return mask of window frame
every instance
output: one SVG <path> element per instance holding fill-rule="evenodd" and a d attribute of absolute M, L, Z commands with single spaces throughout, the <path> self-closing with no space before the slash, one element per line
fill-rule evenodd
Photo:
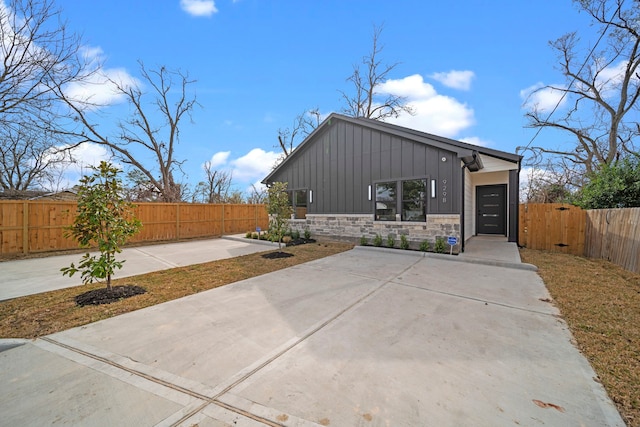
<path fill-rule="evenodd" d="M 373 213 L 374 221 L 387 222 L 401 222 L 426 223 L 428 212 L 430 189 L 429 185 L 430 181 L 430 176 L 424 175 L 422 176 L 417 176 L 383 179 L 372 181 L 372 186 L 371 197 L 373 205 Z M 386 183 L 395 183 L 395 205 L 393 209 L 393 219 L 390 218 L 384 219 L 379 218 L 378 209 L 378 192 L 377 185 Z M 403 183 L 409 181 L 416 181 L 421 179 L 424 184 L 424 197 L 420 199 L 404 199 L 403 188 Z M 423 202 L 424 218 L 418 221 L 405 219 L 404 206 L 404 202 L 411 202 L 417 200 Z M 387 202 L 387 200 L 380 200 L 380 202 Z"/>
<path fill-rule="evenodd" d="M 386 180 L 374 182 L 373 186 L 374 190 L 373 192 L 374 210 L 374 220 L 379 221 L 396 221 L 397 214 L 398 200 L 398 182 L 394 180 Z M 391 209 L 393 210 L 393 214 L 388 214 L 384 216 L 388 216 L 393 215 L 393 219 L 381 218 L 378 213 L 379 209 L 378 207 L 378 203 L 385 203 L 385 204 L 385 206 L 389 206 L 386 203 L 391 200 L 383 199 L 379 201 L 378 194 L 378 185 L 383 184 L 387 184 L 390 183 L 395 183 L 395 196 L 393 200 L 394 205 Z"/>
<path fill-rule="evenodd" d="M 305 219 L 309 203 L 309 188 L 299 188 L 297 189 L 287 189 L 287 192 L 290 204 L 293 210 L 293 215 L 294 219 Z M 304 206 L 298 205 L 298 192 L 305 192 L 305 199 Z M 304 208 L 305 212 L 304 211 L 304 216 L 299 217 L 298 210 Z"/>

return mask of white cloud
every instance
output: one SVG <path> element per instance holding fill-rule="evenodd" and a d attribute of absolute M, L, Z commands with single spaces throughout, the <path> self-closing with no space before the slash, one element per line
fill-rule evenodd
<path fill-rule="evenodd" d="M 467 70 L 463 71 L 451 70 L 453 71 L 445 72 L 435 73 L 429 76 L 430 77 L 448 87 L 455 89 L 467 91 L 470 90 L 472 81 L 475 76 L 474 72 Z"/>
<path fill-rule="evenodd" d="M 72 186 L 79 184 L 80 177 L 92 173 L 91 166 L 98 166 L 101 161 L 112 161 L 111 156 L 107 149 L 101 145 L 89 143 L 84 143 L 63 154 L 68 160 L 54 164 L 51 168 L 52 175 L 55 182 L 46 182 L 40 183 L 46 188 L 53 190 L 59 190 L 74 187 Z M 58 146 L 47 155 L 52 157 L 61 158 L 61 154 L 59 150 L 67 148 L 69 146 Z M 122 169 L 121 165 L 111 162 L 117 167 Z"/>
<path fill-rule="evenodd" d="M 141 82 L 130 74 L 123 68 L 103 68 L 104 56 L 102 49 L 98 47 L 84 46 L 82 49 L 82 53 L 85 59 L 95 71 L 82 82 L 75 82 L 66 86 L 64 90 L 66 95 L 72 100 L 82 103 L 90 103 L 96 108 L 116 104 L 125 101 L 126 97 L 121 92 L 116 89 L 115 83 L 124 88 L 131 87 L 141 87 Z"/>
<path fill-rule="evenodd" d="M 493 145 L 491 142 L 487 141 L 475 136 L 471 136 L 473 137 L 467 137 L 461 138 L 458 140 L 464 142 L 478 146 L 485 147 L 489 147 Z"/>
<path fill-rule="evenodd" d="M 438 94 L 431 84 L 425 82 L 421 75 L 416 74 L 397 80 L 389 80 L 379 86 L 379 92 L 399 95 L 407 98 L 407 105 L 412 108 L 415 114 L 402 113 L 398 118 L 388 118 L 388 122 L 426 132 L 446 137 L 454 137 L 461 131 L 475 124 L 474 111 L 465 104 L 460 102 L 454 98 Z"/>
<path fill-rule="evenodd" d="M 270 173 L 280 156 L 280 153 L 272 151 L 267 152 L 259 148 L 254 148 L 243 156 L 229 162 L 233 169 L 233 177 L 234 181 L 247 182 L 251 182 L 257 180 L 261 180 Z"/>
<path fill-rule="evenodd" d="M 423 78 L 420 74 L 415 74 L 404 78 L 396 80 L 390 79 L 377 87 L 378 91 L 382 93 L 389 93 L 404 97 L 411 100 L 430 98 L 438 95 L 431 84 L 425 83 Z"/>
<path fill-rule="evenodd" d="M 629 61 L 623 60 L 614 65 L 601 69 L 596 78 L 596 86 L 604 98 L 610 98 L 620 94 L 620 84 L 623 82 L 628 62 Z M 637 84 L 639 78 L 637 74 L 635 74 L 631 77 L 631 81 Z M 585 90 L 587 88 L 580 88 L 581 90 Z M 601 66 L 596 65 L 599 69 Z"/>
<path fill-rule="evenodd" d="M 204 16 L 208 17 L 215 13 L 219 12 L 218 11 L 213 0 L 181 0 L 180 5 L 183 10 L 189 14 L 193 16 Z"/>
<path fill-rule="evenodd" d="M 554 90 L 540 82 L 520 91 L 520 96 L 523 100 L 523 108 L 530 110 L 536 110 L 540 112 L 551 112 L 557 105 L 562 106 L 567 100 L 562 98 L 563 92 L 559 90 Z M 552 85 L 560 88 L 563 85 Z"/>
<path fill-rule="evenodd" d="M 224 152 L 219 152 L 214 154 L 210 160 L 211 166 L 214 169 L 220 166 L 227 164 L 228 159 L 231 153 L 230 151 L 226 151 Z"/>
<path fill-rule="evenodd" d="M 81 82 L 72 83 L 65 88 L 65 94 L 71 99 L 79 102 L 91 104 L 96 107 L 112 105 L 124 102 L 127 98 L 116 87 L 113 83 L 114 81 L 123 87 L 140 87 L 139 81 L 133 77 L 123 68 L 112 68 L 98 71 L 89 78 Z"/>

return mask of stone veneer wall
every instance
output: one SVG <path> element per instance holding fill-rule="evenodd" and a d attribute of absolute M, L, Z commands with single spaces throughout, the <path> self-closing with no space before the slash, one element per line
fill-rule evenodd
<path fill-rule="evenodd" d="M 422 241 L 429 241 L 431 248 L 438 237 L 445 238 L 449 236 L 456 236 L 460 241 L 460 214 L 448 214 L 428 215 L 426 223 L 422 222 L 390 221 L 374 221 L 372 215 L 368 214 L 361 215 L 351 214 L 307 214 L 305 219 L 294 219 L 289 222 L 290 230 L 298 230 L 301 234 L 308 229 L 313 237 L 339 239 L 359 243 L 361 237 L 365 235 L 370 245 L 377 234 L 381 234 L 385 246 L 389 234 L 393 235 L 396 241 L 396 247 L 400 246 L 400 234 L 406 235 L 412 249 L 417 249 Z"/>

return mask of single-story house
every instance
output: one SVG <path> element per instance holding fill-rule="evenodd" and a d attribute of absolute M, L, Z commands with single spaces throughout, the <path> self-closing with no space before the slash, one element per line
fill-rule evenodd
<path fill-rule="evenodd" d="M 517 242 L 518 231 L 519 173 L 522 156 L 466 143 L 375 120 L 349 117 L 333 113 L 324 121 L 281 163 L 262 182 L 267 185 L 274 182 L 286 182 L 295 213 L 290 225 L 292 229 L 301 231 L 308 229 L 313 235 L 357 241 L 363 236 L 370 240 L 379 233 L 385 241 L 390 234 L 398 241 L 403 233 L 415 248 L 424 240 L 433 244 L 437 238 L 456 237 L 460 243 L 456 250 L 464 250 L 464 242 L 474 235 L 485 234 L 505 236 L 512 242 Z"/>

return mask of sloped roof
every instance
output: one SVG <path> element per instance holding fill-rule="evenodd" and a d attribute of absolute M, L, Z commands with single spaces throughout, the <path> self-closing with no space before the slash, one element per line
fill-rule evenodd
<path fill-rule="evenodd" d="M 336 113 L 332 113 L 282 162 L 261 182 L 263 183 L 269 182 L 270 178 L 286 165 L 291 159 L 296 157 L 296 154 L 303 151 L 304 146 L 311 143 L 316 135 L 324 131 L 324 129 L 329 127 L 337 120 L 346 122 L 376 130 L 405 139 L 455 152 L 465 163 L 474 162 L 476 158 L 475 154 L 479 153 L 517 164 L 521 161 L 522 156 L 515 154 L 487 148 L 439 136 L 393 124 L 371 119 L 363 118 L 357 118 L 346 116 Z"/>

